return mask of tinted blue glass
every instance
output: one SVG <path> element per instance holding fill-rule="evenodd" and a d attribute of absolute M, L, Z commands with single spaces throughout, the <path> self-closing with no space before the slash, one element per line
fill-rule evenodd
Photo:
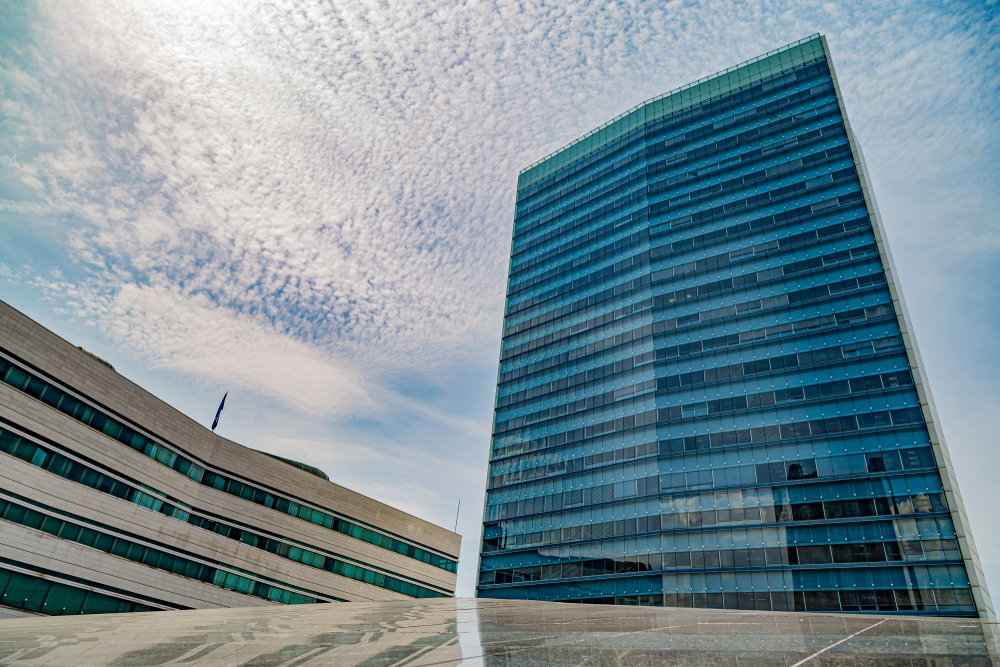
<path fill-rule="evenodd" d="M 977 615 L 932 448 L 830 71 L 821 59 L 635 130 L 518 193 L 496 403 L 478 588 L 481 597 L 747 609 Z"/>

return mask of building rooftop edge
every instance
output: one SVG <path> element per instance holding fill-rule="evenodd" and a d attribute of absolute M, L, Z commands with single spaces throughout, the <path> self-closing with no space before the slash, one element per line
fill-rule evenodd
<path fill-rule="evenodd" d="M 686 109 L 801 64 L 792 57 L 792 50 L 806 51 L 803 47 L 810 44 L 809 51 L 823 53 L 820 32 L 807 37 L 649 99 L 631 108 L 524 168 L 519 173 L 517 188 L 519 192 L 587 156 L 605 145 L 654 120 L 681 112 Z"/>
<path fill-rule="evenodd" d="M 79 355 L 91 362 L 97 362 L 101 367 L 113 371 L 115 380 L 126 383 L 150 397 L 183 420 L 206 432 L 208 436 L 247 451 L 274 459 L 321 479 L 326 474 L 316 469 L 321 475 L 306 469 L 309 466 L 243 445 L 213 432 L 207 427 L 164 400 L 115 370 L 106 362 L 80 347 L 73 344 L 54 331 L 46 327 L 5 300 L 0 299 L 0 313 L 6 308 L 57 339 L 66 345 L 70 354 Z M 379 504 L 391 511 L 411 518 L 419 522 L 449 534 L 461 536 L 460 534 L 387 503 L 371 497 L 330 480 L 327 475 L 326 482 L 347 492 Z M 139 423 L 137 419 L 109 406 L 104 406 L 120 418 L 135 423 L 153 436 L 169 445 L 184 451 L 185 455 L 200 458 L 153 429 Z M 396 535 L 406 541 L 414 543 L 424 548 L 444 554 L 458 561 L 459 555 L 446 552 L 440 547 L 435 547 L 422 543 L 418 539 L 404 535 Z M 53 373 L 47 369 L 39 369 L 44 373 Z M 318 501 L 307 499 L 307 502 L 318 503 Z M 352 519 L 364 523 L 368 523 L 360 519 Z M 209 465 L 214 468 L 219 466 L 215 464 Z"/>
<path fill-rule="evenodd" d="M 331 481 L 328 475 L 320 469 L 313 466 L 289 459 L 260 450 L 256 450 L 276 460 L 309 473 L 326 481 Z"/>

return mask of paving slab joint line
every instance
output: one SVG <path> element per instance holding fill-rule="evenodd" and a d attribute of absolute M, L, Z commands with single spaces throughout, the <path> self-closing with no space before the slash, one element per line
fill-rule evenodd
<path fill-rule="evenodd" d="M 791 667 L 799 667 L 820 655 L 828 651 L 873 628 L 886 622 L 891 619 L 886 618 L 847 637 L 835 643 L 828 646 L 800 661 L 793 664 Z"/>
<path fill-rule="evenodd" d="M 212 643 L 199 646 L 167 662 L 163 663 L 160 667 L 164 667 L 189 661 L 200 654 L 209 652 L 206 649 L 214 648 L 218 644 Z"/>
<path fill-rule="evenodd" d="M 650 628 L 629 632 L 619 632 L 608 636 L 607 638 L 613 638 L 634 635 L 661 630 L 667 630 L 706 624 L 697 622 L 678 625 L 664 626 L 656 628 Z M 489 658 L 490 654 L 483 652 L 481 655 L 464 657 L 462 662 L 478 659 Z M 561 646 L 582 642 L 593 638 L 588 636 L 564 642 Z M 508 653 L 518 652 L 538 648 L 535 646 L 526 646 L 509 650 Z M 443 662 L 426 663 L 423 667 L 432 667 L 433 665 L 446 664 Z M 556 637 L 560 635 L 551 635 L 551 637 Z"/>

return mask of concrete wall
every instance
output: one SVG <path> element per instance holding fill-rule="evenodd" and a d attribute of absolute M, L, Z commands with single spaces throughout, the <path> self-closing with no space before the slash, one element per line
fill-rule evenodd
<path fill-rule="evenodd" d="M 0 301 L 0 350 L 53 383 L 217 472 L 285 496 L 292 496 L 433 552 L 457 559 L 461 536 L 216 435 L 4 303 Z M 0 418 L 42 438 L 39 443 L 90 466 L 119 474 L 123 480 L 145 484 L 190 506 L 193 510 L 272 537 L 279 536 L 354 560 L 372 569 L 415 583 L 454 592 L 456 574 L 200 484 L 11 387 L 0 382 Z M 221 536 L 79 484 L 0 453 L 0 488 L 145 539 L 158 549 L 173 549 L 329 596 L 353 601 L 408 599 L 404 595 L 308 566 Z M 264 600 L 164 572 L 8 522 L 0 521 L 0 556 L 118 588 L 123 588 L 176 605 L 200 608 L 272 604 Z"/>

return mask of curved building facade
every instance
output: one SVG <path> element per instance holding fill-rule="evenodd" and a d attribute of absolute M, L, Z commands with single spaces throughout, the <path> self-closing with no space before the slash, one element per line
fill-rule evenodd
<path fill-rule="evenodd" d="M 994 617 L 984 578 L 857 141 L 852 132 L 825 39 L 816 35 L 644 103 L 524 170 L 519 177 L 479 571 L 479 597 L 764 610 L 830 611 Z"/>
<path fill-rule="evenodd" d="M 0 616 L 38 613 L 52 615 L 446 597 L 454 595 L 460 536 L 335 484 L 316 469 L 251 450 L 216 435 L 117 374 L 110 365 L 60 338 L 0 301 Z"/>

